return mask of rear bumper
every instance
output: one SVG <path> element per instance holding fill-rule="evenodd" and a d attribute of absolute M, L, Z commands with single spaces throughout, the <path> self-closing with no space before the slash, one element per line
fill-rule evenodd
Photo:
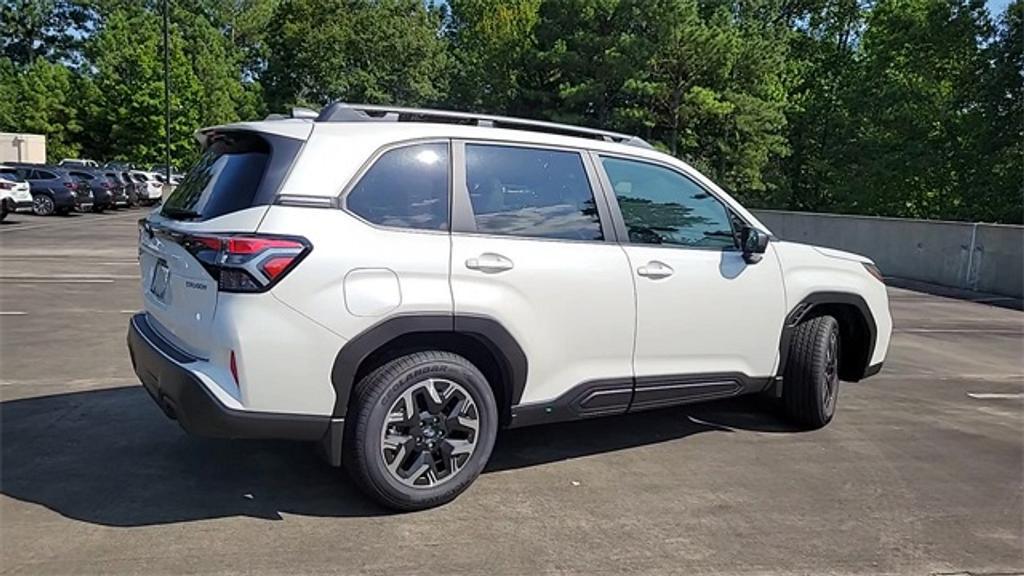
<path fill-rule="evenodd" d="M 207 387 L 189 365 L 198 361 L 170 345 L 150 326 L 144 312 L 131 317 L 127 339 L 133 367 L 142 384 L 153 399 L 170 418 L 176 419 L 185 431 L 194 435 L 223 438 L 282 439 L 311 441 L 323 439 L 331 424 L 329 416 L 285 414 L 237 410 L 224 405 Z"/>

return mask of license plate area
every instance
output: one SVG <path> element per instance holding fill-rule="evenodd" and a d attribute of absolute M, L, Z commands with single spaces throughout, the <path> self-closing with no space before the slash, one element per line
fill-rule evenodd
<path fill-rule="evenodd" d="M 150 287 L 150 292 L 158 299 L 163 300 L 169 283 L 170 270 L 165 260 L 159 259 L 154 267 Z"/>

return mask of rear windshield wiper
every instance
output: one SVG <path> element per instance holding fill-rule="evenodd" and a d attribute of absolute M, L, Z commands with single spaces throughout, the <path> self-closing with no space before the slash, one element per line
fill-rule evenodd
<path fill-rule="evenodd" d="M 199 213 L 191 210 L 172 207 L 165 205 L 161 211 L 164 215 L 178 219 L 192 219 L 199 218 L 203 215 Z"/>

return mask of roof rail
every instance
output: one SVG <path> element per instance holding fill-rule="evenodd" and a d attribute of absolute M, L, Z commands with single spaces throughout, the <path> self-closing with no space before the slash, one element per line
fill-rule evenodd
<path fill-rule="evenodd" d="M 318 117 L 318 113 L 314 110 L 308 108 L 298 107 L 293 107 L 288 114 L 271 113 L 264 118 L 264 121 L 292 119 L 300 119 L 313 120 Z"/>
<path fill-rule="evenodd" d="M 325 107 L 316 118 L 316 122 L 424 122 L 460 124 L 551 133 L 571 136 L 592 138 L 646 148 L 653 148 L 649 143 L 639 137 L 615 132 L 550 122 L 518 118 L 453 111 L 333 102 Z"/>

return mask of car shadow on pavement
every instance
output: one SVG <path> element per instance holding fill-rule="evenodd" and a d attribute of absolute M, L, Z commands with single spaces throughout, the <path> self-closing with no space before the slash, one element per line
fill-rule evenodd
<path fill-rule="evenodd" d="M 754 396 L 705 403 L 672 407 L 638 413 L 502 431 L 499 437 L 486 472 L 520 468 L 675 440 L 703 432 L 731 432 L 735 430 L 780 433 L 800 431 L 777 415 L 777 409 L 771 400 Z"/>
<path fill-rule="evenodd" d="M 109 526 L 142 526 L 238 516 L 277 520 L 288 514 L 329 517 L 373 516 L 389 513 L 359 493 L 342 471 L 328 467 L 308 444 L 271 441 L 235 441 L 188 437 L 176 424 L 166 419 L 140 386 L 132 386 L 5 401 L 0 404 L 0 493 L 17 500 L 39 504 L 71 519 Z M 507 431 L 501 435 L 486 471 L 514 469 L 686 437 L 699 432 L 737 430 L 790 431 L 778 419 L 758 410 L 757 402 L 738 400 L 602 419 Z"/>

